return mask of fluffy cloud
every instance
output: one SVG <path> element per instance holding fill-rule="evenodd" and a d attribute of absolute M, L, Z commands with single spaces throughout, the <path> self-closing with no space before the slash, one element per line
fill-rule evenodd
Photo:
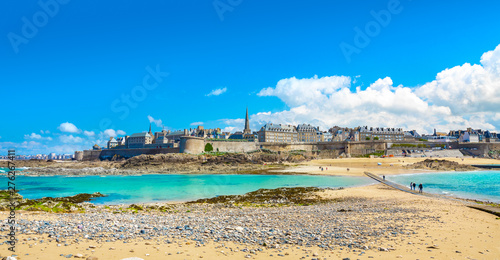
<path fill-rule="evenodd" d="M 233 127 L 229 126 L 224 128 L 220 131 L 225 132 L 227 132 L 232 133 L 236 131 L 237 130 L 236 127 Z"/>
<path fill-rule="evenodd" d="M 415 91 L 421 97 L 431 103 L 449 107 L 454 115 L 465 116 L 472 113 L 481 112 L 500 112 L 500 44 L 495 50 L 484 53 L 481 58 L 480 65 L 472 65 L 467 63 L 461 66 L 457 66 L 443 71 L 437 74 L 436 79 L 424 85 Z"/>
<path fill-rule="evenodd" d="M 205 123 L 201 122 L 194 122 L 189 125 L 191 126 L 195 126 L 202 125 Z"/>
<path fill-rule="evenodd" d="M 24 135 L 25 140 L 26 139 L 39 140 L 47 140 L 51 141 L 53 139 L 50 137 L 42 137 L 41 135 L 34 133 L 29 134 L 31 135 Z"/>
<path fill-rule="evenodd" d="M 311 100 L 319 101 L 321 100 L 326 101 L 325 97 L 335 92 L 344 87 L 349 87 L 351 81 L 350 77 L 340 76 L 335 76 L 319 78 L 315 75 L 313 78 L 307 79 L 298 79 L 294 77 L 287 79 L 283 79 L 278 82 L 275 88 L 271 88 L 271 87 L 263 89 L 256 95 L 261 96 L 275 96 L 281 99 L 288 105 L 294 107 L 310 103 Z"/>
<path fill-rule="evenodd" d="M 104 138 L 115 137 L 118 135 L 125 135 L 126 133 L 125 131 L 121 130 L 116 130 L 116 131 L 113 129 L 106 129 L 103 133 Z"/>
<path fill-rule="evenodd" d="M 430 133 L 435 128 L 444 131 L 451 129 L 462 129 L 468 127 L 496 130 L 500 129 L 500 68 L 500 44 L 496 49 L 483 54 L 479 65 L 466 64 L 442 71 L 437 74 L 436 79 L 419 87 L 394 86 L 391 77 L 378 79 L 365 89 L 355 86 L 356 79 L 344 76 L 317 77 L 298 79 L 294 77 L 280 80 L 275 87 L 263 88 L 257 96 L 275 96 L 282 100 L 291 109 L 277 112 L 261 112 L 252 116 L 252 123 L 260 125 L 270 122 L 290 124 L 309 123 L 320 127 L 325 130 L 335 125 L 346 126 L 355 126 L 362 125 L 392 127 L 402 127 L 406 129 L 415 129 L 424 133 Z M 229 126 L 239 126 L 240 121 L 233 121 L 225 119 L 224 123 Z"/>
<path fill-rule="evenodd" d="M 154 119 L 152 116 L 148 115 L 148 119 L 150 123 L 154 123 L 157 127 L 163 127 L 162 120 L 160 119 Z"/>
<path fill-rule="evenodd" d="M 63 143 L 79 143 L 83 142 L 83 139 L 81 137 L 70 135 L 61 135 L 60 137 L 59 135 L 59 140 Z"/>
<path fill-rule="evenodd" d="M 73 124 L 68 122 L 67 122 L 60 124 L 60 126 L 58 128 L 60 131 L 70 133 L 78 133 L 82 132 Z"/>
<path fill-rule="evenodd" d="M 31 135 L 24 135 L 24 138 L 27 139 L 42 139 L 41 135 L 35 134 L 36 133 L 31 133 Z"/>
<path fill-rule="evenodd" d="M 95 132 L 93 131 L 85 131 L 87 130 L 83 131 L 83 134 L 88 137 L 92 137 L 95 136 Z"/>
<path fill-rule="evenodd" d="M 227 90 L 227 88 L 225 87 L 223 88 L 216 89 L 212 90 L 209 94 L 206 94 L 206 96 L 217 96 L 222 94 L 226 92 Z"/>
<path fill-rule="evenodd" d="M 278 97 L 289 106 L 290 110 L 272 113 L 268 112 L 261 113 L 251 116 L 253 120 L 261 124 L 272 122 L 290 124 L 309 123 L 320 127 L 325 130 L 334 125 L 349 126 L 365 125 L 384 126 L 404 126 L 411 129 L 419 128 L 423 116 L 431 114 L 437 117 L 441 117 L 450 115 L 449 109 L 428 104 L 421 99 L 409 88 L 401 86 L 394 87 L 391 79 L 387 77 L 376 81 L 364 90 L 358 88 L 354 91 L 351 90 L 351 81 L 349 77 L 337 76 L 320 78 L 316 77 L 308 79 L 298 79 L 294 78 L 281 80 L 274 89 L 270 88 L 263 89 L 258 95 L 263 96 L 273 95 Z M 286 86 L 290 86 L 291 91 L 286 91 Z M 432 122 L 438 119 L 433 117 Z"/>

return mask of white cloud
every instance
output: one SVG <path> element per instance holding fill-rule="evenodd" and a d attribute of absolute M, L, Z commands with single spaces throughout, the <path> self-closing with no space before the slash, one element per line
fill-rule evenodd
<path fill-rule="evenodd" d="M 43 134 L 48 134 L 51 132 L 49 130 L 45 130 L 44 132 L 44 130 L 40 130 L 40 133 Z"/>
<path fill-rule="evenodd" d="M 40 135 L 35 133 L 31 133 L 30 135 L 24 135 L 25 140 L 26 139 L 39 140 L 47 140 L 51 141 L 53 139 L 50 137 L 44 137 Z"/>
<path fill-rule="evenodd" d="M 126 133 L 125 131 L 121 130 L 116 130 L 116 131 L 113 129 L 106 129 L 102 134 L 105 139 L 109 139 L 109 137 L 116 137 L 118 135 L 125 135 Z"/>
<path fill-rule="evenodd" d="M 224 128 L 220 131 L 225 132 L 227 132 L 232 133 L 236 131 L 237 131 L 236 127 L 233 127 L 229 126 Z"/>
<path fill-rule="evenodd" d="M 195 126 L 202 125 L 205 123 L 201 122 L 194 122 L 189 125 L 191 126 Z"/>
<path fill-rule="evenodd" d="M 24 138 L 27 139 L 42 139 L 41 135 L 35 134 L 36 133 L 31 133 L 31 135 L 24 135 Z"/>
<path fill-rule="evenodd" d="M 78 133 L 82 132 L 73 124 L 68 122 L 67 122 L 60 124 L 60 126 L 58 128 L 60 131 L 70 133 Z"/>
<path fill-rule="evenodd" d="M 261 90 L 257 95 L 260 96 L 275 96 L 281 99 L 289 106 L 299 106 L 307 103 L 311 100 L 315 100 L 317 101 L 324 100 L 325 97 L 334 93 L 339 89 L 343 87 L 350 86 L 351 77 L 339 76 L 335 76 L 318 78 L 316 75 L 312 78 L 308 79 L 298 79 L 294 77 L 287 79 L 283 79 L 278 82 L 275 88 L 269 87 Z"/>
<path fill-rule="evenodd" d="M 150 123 L 154 123 L 157 127 L 161 127 L 163 126 L 162 121 L 161 119 L 154 119 L 152 116 L 148 115 L 148 119 Z"/>
<path fill-rule="evenodd" d="M 493 51 L 489 51 L 482 56 L 480 65 L 474 65 L 466 64 L 448 69 L 438 73 L 435 80 L 415 88 L 406 87 L 401 85 L 394 86 L 391 77 L 380 78 L 363 90 L 358 86 L 352 86 L 356 80 L 345 76 L 317 77 L 298 79 L 294 77 L 280 80 L 275 87 L 263 88 L 257 96 L 275 96 L 282 100 L 290 109 L 277 112 L 261 112 L 251 116 L 251 124 L 261 125 L 270 122 L 290 124 L 308 123 L 319 126 L 325 130 L 335 125 L 355 127 L 361 125 L 391 127 L 402 127 L 406 129 L 415 129 L 424 133 L 430 133 L 435 128 L 445 131 L 452 129 L 462 129 L 469 127 L 496 130 L 500 129 L 500 68 L 500 45 Z M 239 127 L 240 122 L 225 119 L 221 121 L 231 127 Z"/>
<path fill-rule="evenodd" d="M 104 135 L 109 138 L 110 137 L 116 137 L 117 135 L 116 131 L 112 129 L 107 129 L 104 131 Z"/>
<path fill-rule="evenodd" d="M 95 136 L 95 132 L 93 131 L 85 131 L 87 130 L 83 131 L 83 134 L 88 137 L 92 137 Z"/>
<path fill-rule="evenodd" d="M 79 143 L 83 142 L 83 139 L 81 137 L 70 135 L 62 135 L 58 137 L 62 143 Z"/>
<path fill-rule="evenodd" d="M 225 87 L 223 88 L 216 89 L 212 90 L 209 94 L 206 94 L 206 96 L 217 96 L 222 94 L 226 92 L 227 90 L 227 88 Z"/>

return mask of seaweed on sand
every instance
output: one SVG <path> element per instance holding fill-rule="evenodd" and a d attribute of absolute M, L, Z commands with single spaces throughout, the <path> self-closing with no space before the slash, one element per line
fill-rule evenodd
<path fill-rule="evenodd" d="M 198 203 L 221 204 L 228 204 L 240 206 L 279 206 L 304 205 L 309 205 L 334 201 L 339 201 L 339 199 L 324 199 L 316 193 L 325 190 L 325 189 L 314 187 L 295 187 L 293 188 L 261 189 L 241 195 L 227 195 L 187 202 L 190 203 Z"/>

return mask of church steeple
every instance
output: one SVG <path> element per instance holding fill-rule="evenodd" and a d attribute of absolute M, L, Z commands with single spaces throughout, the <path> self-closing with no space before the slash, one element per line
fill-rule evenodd
<path fill-rule="evenodd" d="M 250 134 L 251 132 L 249 124 L 248 110 L 248 106 L 246 109 L 245 127 L 245 128 L 243 132 L 245 134 Z"/>
<path fill-rule="evenodd" d="M 151 125 L 151 124 L 150 122 L 149 131 L 148 133 L 152 136 Z"/>

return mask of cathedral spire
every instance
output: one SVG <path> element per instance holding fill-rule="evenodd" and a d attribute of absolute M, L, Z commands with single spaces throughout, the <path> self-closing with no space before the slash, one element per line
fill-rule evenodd
<path fill-rule="evenodd" d="M 246 133 L 250 134 L 251 132 L 249 124 L 248 110 L 248 106 L 246 109 L 245 127 L 245 128 L 243 132 L 243 133 L 247 134 Z"/>

